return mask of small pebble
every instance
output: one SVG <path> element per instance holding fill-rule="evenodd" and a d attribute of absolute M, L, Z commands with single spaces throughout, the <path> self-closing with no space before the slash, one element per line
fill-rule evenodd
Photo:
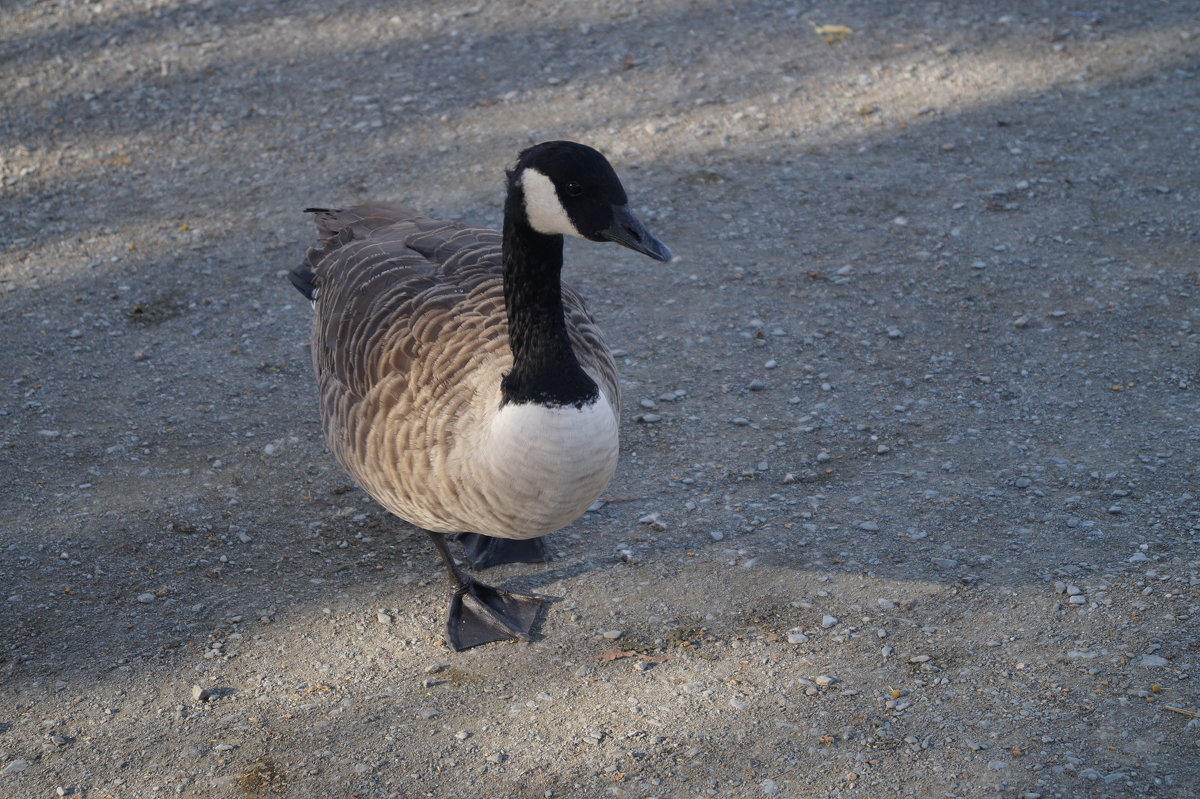
<path fill-rule="evenodd" d="M 859 523 L 858 525 L 859 529 L 872 532 L 878 531 L 880 528 L 877 522 L 868 520 Z"/>
<path fill-rule="evenodd" d="M 0 775 L 6 775 L 19 773 L 29 768 L 29 762 L 17 759 L 12 761 L 2 770 L 0 770 Z"/>
<path fill-rule="evenodd" d="M 609 640 L 616 640 L 621 638 L 626 632 L 622 630 L 606 630 L 601 633 L 602 637 Z"/>
<path fill-rule="evenodd" d="M 788 634 L 787 639 L 788 643 L 795 644 L 800 644 L 807 643 L 811 638 L 802 632 L 792 632 Z"/>
<path fill-rule="evenodd" d="M 1068 602 L 1073 605 L 1082 605 L 1087 603 L 1086 597 L 1082 595 L 1075 595 L 1069 597 Z"/>
<path fill-rule="evenodd" d="M 839 682 L 839 680 L 832 676 L 823 674 L 818 676 L 813 680 L 818 686 L 827 687 Z"/>
<path fill-rule="evenodd" d="M 744 700 L 735 697 L 730 699 L 730 705 L 734 708 L 738 710 L 744 710 L 749 707 L 749 703 Z"/>
<path fill-rule="evenodd" d="M 662 531 L 666 529 L 666 525 L 661 520 L 660 515 L 657 512 L 639 516 L 638 523 L 648 525 L 655 530 Z"/>
<path fill-rule="evenodd" d="M 831 615 L 823 615 L 821 623 L 822 627 L 826 629 L 832 628 L 838 624 L 840 620 L 836 617 Z"/>
<path fill-rule="evenodd" d="M 382 624 L 390 624 L 394 621 L 393 617 L 389 614 L 385 612 L 379 611 L 376 617 L 378 622 Z"/>
<path fill-rule="evenodd" d="M 137 602 L 145 604 L 152 603 L 156 600 L 155 594 L 147 592 L 138 595 Z"/>
<path fill-rule="evenodd" d="M 211 692 L 199 685 L 193 685 L 191 689 L 191 695 L 194 700 L 200 702 L 206 702 L 211 696 Z"/>

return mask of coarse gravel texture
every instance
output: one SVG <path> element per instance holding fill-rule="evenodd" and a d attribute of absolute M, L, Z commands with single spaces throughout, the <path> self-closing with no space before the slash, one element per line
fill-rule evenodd
<path fill-rule="evenodd" d="M 0 797 L 110 797 L 1191 797 L 1199 785 L 1200 614 L 1200 8 L 1193 2 L 722 2 L 607 0 L 572 3 L 105 0 L 99 3 L 10 0 L 0 8 L 0 367 Z M 449 652 L 441 640 L 445 577 L 423 535 L 384 512 L 342 474 L 323 448 L 307 350 L 309 308 L 283 278 L 315 236 L 301 208 L 393 199 L 438 214 L 498 226 L 503 170 L 522 146 L 551 137 L 583 140 L 610 155 L 644 220 L 680 257 L 662 266 L 616 248 L 569 243 L 567 278 L 584 292 L 620 357 L 626 394 L 621 467 L 602 505 L 551 538 L 553 562 L 489 570 L 486 581 L 556 598 L 533 641 Z"/>

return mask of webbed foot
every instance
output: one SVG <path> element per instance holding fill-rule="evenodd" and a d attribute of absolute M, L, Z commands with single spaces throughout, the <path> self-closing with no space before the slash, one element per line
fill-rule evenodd
<path fill-rule="evenodd" d="M 474 570 L 482 570 L 492 566 L 507 563 L 537 563 L 549 561 L 549 557 L 542 537 L 523 540 L 506 539 L 474 533 L 458 533 L 453 538 L 462 544 L 464 556 Z"/>
<path fill-rule="evenodd" d="M 446 628 L 447 641 L 454 650 L 459 651 L 495 641 L 515 639 L 528 641 L 532 627 L 541 608 L 548 601 L 537 596 L 515 593 L 495 588 L 465 576 L 462 586 L 456 589 L 447 615 Z"/>

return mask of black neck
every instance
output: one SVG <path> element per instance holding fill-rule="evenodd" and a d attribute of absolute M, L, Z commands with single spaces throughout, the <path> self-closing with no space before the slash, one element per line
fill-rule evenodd
<path fill-rule="evenodd" d="M 563 263 L 563 240 L 561 235 L 547 235 L 536 232 L 528 224 L 523 207 L 524 199 L 517 191 L 510 194 L 506 209 L 503 236 L 503 287 L 509 327 L 509 337 L 514 360 L 513 368 L 502 380 L 502 403 L 535 403 L 551 406 L 581 406 L 595 400 L 598 394 L 598 385 L 582 370 L 567 333 L 562 300 L 561 270 Z"/>

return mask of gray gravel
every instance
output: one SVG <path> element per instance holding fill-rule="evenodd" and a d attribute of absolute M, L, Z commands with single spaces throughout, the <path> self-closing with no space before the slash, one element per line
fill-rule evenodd
<path fill-rule="evenodd" d="M 1200 781 L 1200 546 L 1200 12 L 1190 3 L 882 3 L 705 2 L 447 3 L 13 0 L 0 9 L 0 332 L 5 344 L 0 420 L 0 796 L 644 797 L 861 796 L 1188 797 Z M 553 562 L 489 571 L 488 581 L 555 598 L 535 641 L 449 653 L 440 640 L 445 577 L 422 535 L 382 511 L 340 473 L 322 446 L 306 347 L 309 309 L 283 278 L 314 237 L 301 208 L 386 198 L 473 222 L 498 225 L 503 169 L 523 145 L 547 138 L 578 138 L 610 154 L 645 221 L 680 257 L 657 268 L 612 248 L 569 244 L 567 273 L 601 319 L 625 380 L 622 466 L 604 501 L 552 540 Z M 813 27 L 834 24 L 854 30 L 829 44 Z"/>

